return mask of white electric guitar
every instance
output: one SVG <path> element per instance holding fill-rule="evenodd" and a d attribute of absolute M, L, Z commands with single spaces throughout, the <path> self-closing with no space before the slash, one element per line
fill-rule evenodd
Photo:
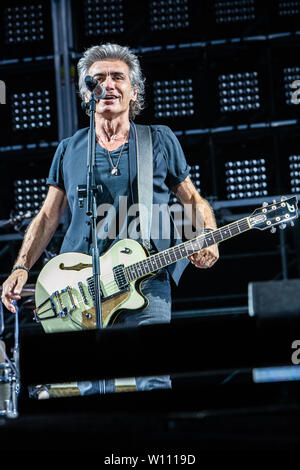
<path fill-rule="evenodd" d="M 150 256 L 148 252 L 137 241 L 130 239 L 123 239 L 114 244 L 100 259 L 100 281 L 102 316 L 102 327 L 113 325 L 120 313 L 124 310 L 133 310 L 144 308 L 148 305 L 148 299 L 142 294 L 141 285 L 144 280 L 160 269 L 191 255 L 207 247 L 221 242 L 253 228 L 264 230 L 279 225 L 283 229 L 287 223 L 298 217 L 297 196 L 287 198 L 282 196 L 280 203 L 275 201 L 271 204 L 265 203 L 262 208 L 258 208 L 249 216 L 207 233 Z M 43 268 L 38 277 L 35 292 L 35 299 L 36 307 L 34 311 L 36 321 L 41 322 L 46 333 L 96 328 L 96 323 L 94 287 L 94 279 L 92 273 L 92 257 L 85 254 L 71 252 L 58 255 L 49 261 Z"/>

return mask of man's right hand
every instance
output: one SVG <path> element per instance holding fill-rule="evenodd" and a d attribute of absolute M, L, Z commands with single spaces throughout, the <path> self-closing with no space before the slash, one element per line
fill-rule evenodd
<path fill-rule="evenodd" d="M 14 303 L 13 305 L 13 300 L 17 300 L 21 299 L 21 292 L 28 279 L 28 274 L 26 270 L 22 269 L 18 269 L 11 274 L 6 280 L 3 284 L 2 289 L 2 294 L 1 299 L 6 308 L 13 313 L 16 313 L 16 309 Z"/>

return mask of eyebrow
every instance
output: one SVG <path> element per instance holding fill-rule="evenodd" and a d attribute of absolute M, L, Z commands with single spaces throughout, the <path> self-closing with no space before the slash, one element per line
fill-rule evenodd
<path fill-rule="evenodd" d="M 120 71 L 112 71 L 114 72 L 110 72 L 109 75 L 120 75 L 124 77 L 126 77 L 126 74 Z M 95 74 L 94 73 L 93 78 L 96 78 L 98 75 L 99 77 L 104 76 L 108 74 L 105 72 L 99 72 Z"/>

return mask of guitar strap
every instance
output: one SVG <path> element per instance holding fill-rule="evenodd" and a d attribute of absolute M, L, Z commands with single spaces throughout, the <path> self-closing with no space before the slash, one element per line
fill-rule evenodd
<path fill-rule="evenodd" d="M 139 210 L 140 226 L 140 230 L 142 243 L 148 250 L 151 248 L 150 239 L 152 216 L 153 190 L 153 153 L 152 138 L 150 126 L 140 125 L 134 125 L 136 141 L 137 175 L 137 186 Z"/>

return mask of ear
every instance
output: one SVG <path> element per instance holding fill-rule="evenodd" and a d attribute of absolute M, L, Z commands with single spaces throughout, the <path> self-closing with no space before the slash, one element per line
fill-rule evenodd
<path fill-rule="evenodd" d="M 131 92 L 131 101 L 136 101 L 137 97 L 137 90 L 132 89 Z"/>

